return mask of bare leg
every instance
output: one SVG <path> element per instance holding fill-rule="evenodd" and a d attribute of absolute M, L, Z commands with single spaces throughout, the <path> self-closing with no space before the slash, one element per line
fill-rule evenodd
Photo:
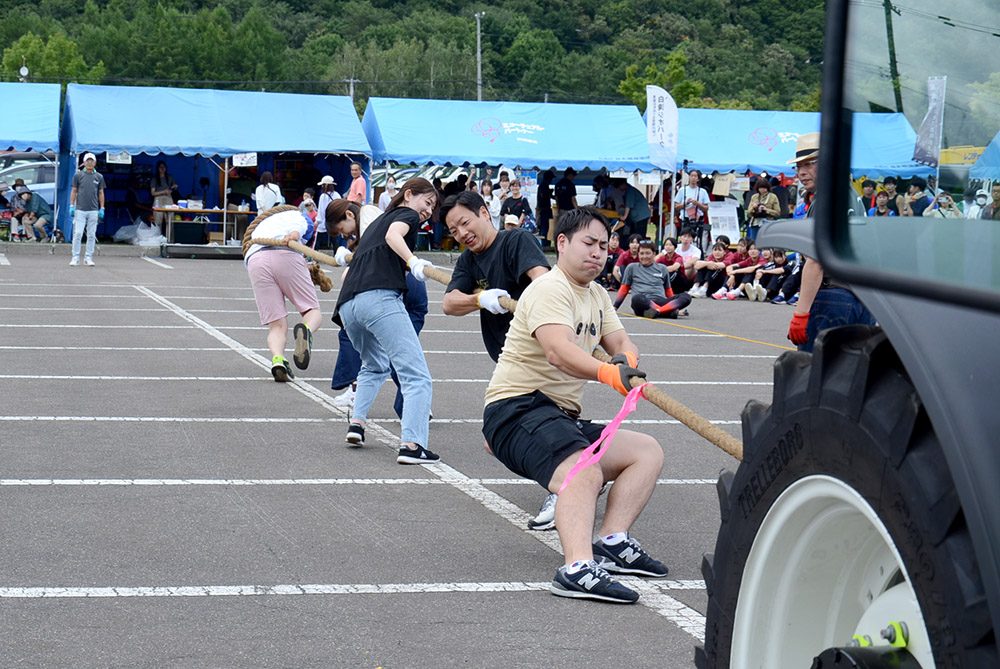
<path fill-rule="evenodd" d="M 599 462 L 605 480 L 614 480 L 615 484 L 610 489 L 606 511 L 598 533 L 602 536 L 628 531 L 647 503 L 654 489 L 663 464 L 663 452 L 658 443 L 650 436 L 626 430 L 619 430 L 605 455 Z"/>
<path fill-rule="evenodd" d="M 303 314 L 302 315 L 302 320 L 313 333 L 319 330 L 322 324 L 322 316 L 319 309 L 311 309 Z"/>
<path fill-rule="evenodd" d="M 580 471 L 571 481 L 559 496 L 555 511 L 556 527 L 563 547 L 566 564 L 593 559 L 592 540 L 598 493 L 604 482 L 603 473 L 599 467 L 590 466 Z M 580 450 L 565 459 L 557 468 L 549 484 L 549 490 L 554 493 L 558 491 L 563 481 L 578 459 Z"/>
<path fill-rule="evenodd" d="M 283 356 L 286 344 L 288 327 L 287 322 L 287 318 L 283 317 L 268 323 L 269 331 L 267 338 L 268 346 L 272 356 Z"/>

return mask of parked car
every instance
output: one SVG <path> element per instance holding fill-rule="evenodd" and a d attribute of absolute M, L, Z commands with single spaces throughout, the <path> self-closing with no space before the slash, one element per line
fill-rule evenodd
<path fill-rule="evenodd" d="M 52 207 L 55 202 L 55 186 L 56 166 L 54 162 L 40 161 L 22 164 L 16 164 L 0 170 L 0 182 L 5 182 L 9 187 L 13 188 L 16 179 L 20 178 L 31 191 L 40 196 Z"/>
<path fill-rule="evenodd" d="M 0 170 L 4 170 L 11 166 L 43 161 L 55 162 L 56 158 L 55 153 L 51 151 L 46 152 L 28 151 L 6 151 L 0 153 Z"/>

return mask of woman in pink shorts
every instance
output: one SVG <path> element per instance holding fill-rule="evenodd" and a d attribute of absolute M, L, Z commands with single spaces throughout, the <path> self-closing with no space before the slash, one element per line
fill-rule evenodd
<path fill-rule="evenodd" d="M 299 253 L 285 247 L 254 244 L 245 252 L 245 259 L 261 321 L 269 327 L 267 341 L 272 357 L 272 375 L 277 382 L 286 382 L 295 377 L 284 354 L 288 330 L 286 298 L 293 304 L 304 321 L 294 327 L 295 350 L 293 357 L 296 367 L 303 370 L 307 368 L 310 360 L 313 332 L 319 329 L 321 322 L 319 303 L 305 258 Z M 314 234 L 314 222 L 297 210 L 289 210 L 270 215 L 259 223 L 252 234 L 253 238 L 308 242 Z"/>

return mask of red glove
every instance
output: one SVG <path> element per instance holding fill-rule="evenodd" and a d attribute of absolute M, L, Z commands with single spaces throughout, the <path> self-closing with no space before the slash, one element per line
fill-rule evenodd
<path fill-rule="evenodd" d="M 809 318 L 809 314 L 793 314 L 787 337 L 791 342 L 797 345 L 803 345 L 807 343 L 807 338 L 806 331 Z"/>
<path fill-rule="evenodd" d="M 616 311 L 621 305 L 628 293 L 629 293 L 630 287 L 629 285 L 622 284 L 619 289 L 617 293 L 616 298 L 613 304 Z"/>

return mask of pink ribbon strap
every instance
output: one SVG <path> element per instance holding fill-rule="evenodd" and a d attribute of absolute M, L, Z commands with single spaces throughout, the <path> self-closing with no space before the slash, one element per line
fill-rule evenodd
<path fill-rule="evenodd" d="M 642 390 L 650 384 L 646 383 L 639 386 L 632 388 L 625 398 L 622 407 L 618 413 L 604 429 L 596 441 L 590 446 L 582 451 L 577 462 L 567 475 L 558 492 L 560 495 L 571 480 L 582 470 L 588 466 L 596 463 L 602 458 L 619 428 L 627 416 L 636 409 L 640 397 L 644 397 Z"/>

